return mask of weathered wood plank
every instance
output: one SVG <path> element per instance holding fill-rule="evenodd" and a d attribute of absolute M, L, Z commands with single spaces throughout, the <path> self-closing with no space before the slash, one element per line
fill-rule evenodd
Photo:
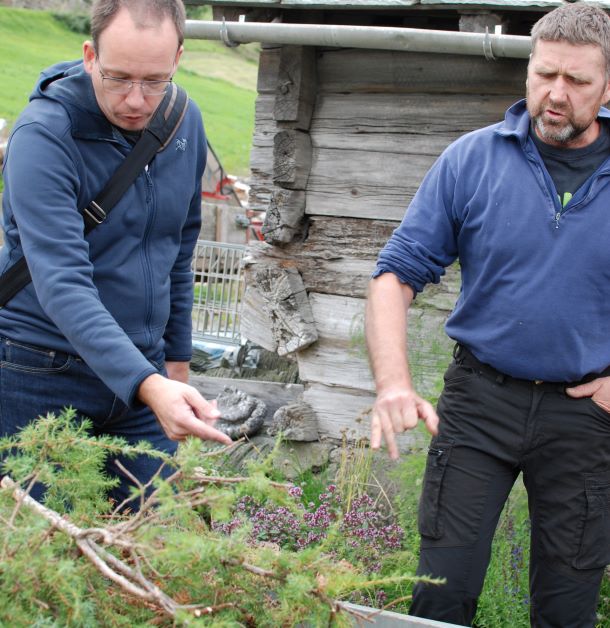
<path fill-rule="evenodd" d="M 437 138 L 446 143 L 465 133 L 503 119 L 505 110 L 516 100 L 512 96 L 502 95 L 444 94 L 432 97 L 428 94 L 405 94 L 352 93 L 348 94 L 321 94 L 318 98 L 311 128 L 314 144 L 318 148 L 329 147 L 356 148 L 358 140 L 365 134 L 381 134 L 380 139 L 388 152 L 396 152 L 400 144 L 387 144 L 393 135 L 402 145 L 402 151 L 415 152 L 414 147 L 404 148 L 415 141 L 424 142 Z M 432 149 L 436 155 L 440 150 L 433 144 Z M 426 145 L 416 146 L 417 153 Z"/>
<path fill-rule="evenodd" d="M 561 6 L 561 0 L 510 0 L 510 5 L 504 0 L 484 0 L 484 3 L 479 0 L 419 0 L 422 6 L 447 5 L 455 6 L 462 5 L 466 8 L 488 8 L 493 7 L 497 9 L 505 9 L 509 7 L 512 9 L 520 8 L 521 9 L 532 9 L 547 8 L 549 9 Z M 602 0 L 597 3 L 600 7 L 608 7 L 608 0 Z"/>
<path fill-rule="evenodd" d="M 327 386 L 320 384 L 311 384 L 306 386 L 303 396 L 304 401 L 310 404 L 317 416 L 319 433 L 322 438 L 340 440 L 344 437 L 350 441 L 356 441 L 363 438 L 368 439 L 370 435 L 370 411 L 375 399 L 373 395 L 359 390 L 348 388 Z M 397 439 L 399 450 L 404 451 L 423 448 L 430 438 L 420 431 L 416 430 L 398 435 Z"/>
<path fill-rule="evenodd" d="M 461 14 L 459 20 L 459 30 L 463 32 L 494 33 L 497 26 L 501 26 L 501 32 L 505 32 L 508 25 L 507 17 L 500 14 L 487 11 L 483 11 L 478 13 Z"/>
<path fill-rule="evenodd" d="M 212 19 L 215 21 L 222 21 L 224 18 L 227 22 L 234 21 L 239 21 L 242 15 L 247 22 L 270 22 L 278 15 L 279 11 L 269 7 L 222 6 L 214 5 L 212 8 Z M 191 0 L 191 2 L 186 2 L 187 7 L 190 4 L 200 4 L 199 2 Z"/>
<path fill-rule="evenodd" d="M 290 265 L 298 268 L 307 291 L 312 292 L 362 298 L 366 296 L 367 286 L 379 252 L 386 243 L 397 223 L 393 222 L 362 219 L 336 218 L 314 216 L 310 218 L 307 238 L 302 242 L 293 242 L 281 248 L 262 243 L 251 243 L 248 252 L 248 266 L 251 270 L 259 264 L 275 263 L 279 265 Z M 439 285 L 429 285 L 417 298 L 417 302 L 447 312 L 453 308 L 459 289 L 460 280 L 458 266 L 451 266 Z"/>
<path fill-rule="evenodd" d="M 256 271 L 256 285 L 262 292 L 266 307 L 270 315 L 274 334 L 278 340 L 277 353 L 282 356 L 292 353 L 313 343 L 317 340 L 317 335 L 310 306 L 305 288 L 301 276 L 296 268 L 279 268 L 267 267 Z"/>
<path fill-rule="evenodd" d="M 267 211 L 270 201 L 273 188 L 273 182 L 256 175 L 252 175 L 250 182 L 251 188 L 249 198 L 249 208 L 254 211 Z"/>
<path fill-rule="evenodd" d="M 343 218 L 339 219 L 317 216 L 310 216 L 307 237 L 302 243 L 291 244 L 285 248 L 286 253 L 295 257 L 310 257 L 318 261 L 343 260 L 350 257 L 366 260 L 376 259 L 380 250 L 385 244 L 397 226 L 396 221 L 386 221 L 366 219 Z"/>
<path fill-rule="evenodd" d="M 272 176 L 274 137 L 278 129 L 277 124 L 273 118 L 273 105 L 275 98 L 274 94 L 259 93 L 256 103 L 255 120 L 255 126 L 250 157 L 250 167 L 251 173 L 249 203 L 250 209 L 267 211 L 274 185 Z M 279 60 L 279 53 L 276 58 Z"/>
<path fill-rule="evenodd" d="M 442 94 L 431 98 L 429 94 L 352 93 L 348 94 L 321 94 L 318 98 L 311 126 L 312 157 L 310 174 L 307 185 L 306 212 L 311 215 L 346 216 L 399 220 L 433 162 L 446 146 L 462 134 L 486 124 L 490 124 L 502 119 L 505 109 L 513 102 L 513 97 L 505 95 Z M 253 207 L 266 210 L 271 199 L 274 160 L 272 141 L 280 142 L 277 124 L 272 118 L 272 98 L 263 95 L 258 99 L 259 110 L 251 158 Z"/>
<path fill-rule="evenodd" d="M 235 387 L 264 401 L 267 407 L 265 418 L 265 425 L 271 424 L 274 413 L 282 406 L 297 403 L 302 397 L 304 386 L 300 384 L 288 384 L 255 380 L 222 378 L 191 374 L 188 382 L 193 386 L 208 400 L 213 400 L 223 391 L 226 386 Z"/>
<path fill-rule="evenodd" d="M 313 146 L 318 149 L 361 149 L 366 141 L 366 150 L 395 153 L 437 155 L 452 141 L 464 133 L 501 120 L 505 111 L 514 101 L 513 97 L 501 96 L 447 95 L 439 96 L 431 104 L 429 95 L 423 94 L 326 94 L 318 97 L 310 131 Z M 268 151 L 278 127 L 271 115 L 272 101 L 266 96 L 259 96 L 257 103 L 257 117 L 253 144 L 255 149 Z M 257 158 L 259 162 L 269 164 L 269 152 Z M 257 154 L 253 153 L 253 166 Z"/>
<path fill-rule="evenodd" d="M 375 388 L 367 360 L 367 354 L 364 342 L 364 300 L 311 293 L 310 300 L 319 337 L 317 342 L 305 350 L 298 352 L 299 376 L 303 381 L 350 387 L 374 393 Z"/>
<path fill-rule="evenodd" d="M 285 244 L 290 242 L 297 236 L 301 235 L 303 226 L 303 219 L 305 211 L 305 193 L 301 190 L 289 190 L 276 188 L 272 194 L 262 230 L 266 242 L 273 244 Z"/>
<path fill-rule="evenodd" d="M 299 376 L 304 381 L 322 383 L 328 385 L 344 386 L 373 392 L 375 388 L 368 364 L 364 335 L 364 318 L 365 300 L 311 293 L 309 297 L 319 340 L 309 348 L 298 352 Z M 409 311 L 408 328 L 409 362 L 414 385 L 420 394 L 428 398 L 435 399 L 442 388 L 442 376 L 450 360 L 454 342 L 445 335 L 444 328 L 447 313 L 431 308 L 422 308 L 423 303 L 412 306 Z"/>
<path fill-rule="evenodd" d="M 504 94 L 519 95 L 524 93 L 527 60 L 501 59 L 491 62 L 482 57 L 463 55 L 434 54 L 350 49 L 322 51 L 318 59 L 318 85 L 320 93 L 329 92 L 403 92 Z"/>
<path fill-rule="evenodd" d="M 504 0 L 357 0 L 353 0 L 346 2 L 337 2 L 337 0 L 248 0 L 247 5 L 252 6 L 300 6 L 304 8 L 322 8 L 335 9 L 339 8 L 362 9 L 370 9 L 377 10 L 387 8 L 401 8 L 422 5 L 429 9 L 437 5 L 447 8 L 454 8 L 462 6 L 469 9 L 473 9 L 494 7 L 498 10 L 507 8 L 507 6 L 512 9 L 517 8 L 538 10 L 542 7 L 553 8 L 561 5 L 561 0 L 510 0 L 509 4 Z M 247 3 L 243 0 L 214 0 L 213 5 L 243 6 Z M 602 7 L 610 8 L 609 0 L 600 0 L 597 4 Z M 186 4 L 204 4 L 198 0 L 187 0 Z"/>
<path fill-rule="evenodd" d="M 269 351 L 276 352 L 278 345 L 277 339 L 273 333 L 270 315 L 266 307 L 265 300 L 261 291 L 251 280 L 249 285 L 247 285 L 241 304 L 240 329 L 240 334 L 242 338 L 249 340 Z"/>
<path fill-rule="evenodd" d="M 306 291 L 301 277 L 294 264 L 280 265 L 272 261 L 254 264 L 251 257 L 244 258 L 246 286 L 242 307 L 240 322 L 240 332 L 242 336 L 281 356 L 292 353 L 316 341 L 317 335 Z"/>
<path fill-rule="evenodd" d="M 347 256 L 342 256 L 339 252 L 326 258 L 300 249 L 298 241 L 285 247 L 269 247 L 262 255 L 264 261 L 276 260 L 276 263 L 290 262 L 294 266 L 298 267 L 307 290 L 347 296 L 364 297 L 366 293 L 367 284 L 375 265 L 375 258 L 363 259 Z M 308 245 L 309 239 L 302 244 L 303 248 Z M 258 247 L 261 243 L 254 243 Z"/>
<path fill-rule="evenodd" d="M 281 46 L 271 48 L 265 48 L 261 50 L 259 58 L 257 89 L 259 94 L 271 94 L 274 98 L 279 74 Z"/>
<path fill-rule="evenodd" d="M 408 155 L 367 150 L 367 138 L 363 136 L 361 150 L 313 149 L 312 166 L 307 188 L 306 207 L 306 214 L 390 220 L 401 220 L 408 204 L 415 194 L 423 178 L 435 160 L 431 155 Z"/>
<path fill-rule="evenodd" d="M 283 46 L 280 53 L 280 60 L 274 107 L 274 119 L 279 122 L 289 123 L 292 128 L 300 129 L 305 131 L 309 129 L 317 91 L 316 52 L 314 47 L 294 46 Z"/>
<path fill-rule="evenodd" d="M 274 137 L 273 160 L 273 179 L 275 183 L 285 188 L 302 190 L 306 188 L 311 167 L 312 151 L 311 139 L 309 133 L 291 129 L 279 131 Z"/>
<path fill-rule="evenodd" d="M 281 0 L 281 4 L 287 6 L 298 6 L 304 8 L 323 8 L 334 9 L 338 8 L 345 9 L 359 9 L 368 8 L 377 9 L 382 7 L 401 8 L 418 4 L 420 0 L 383 0 L 383 2 L 361 2 L 361 0 L 353 0 L 346 2 L 338 2 L 335 0 L 327 0 L 323 1 L 317 0 Z"/>

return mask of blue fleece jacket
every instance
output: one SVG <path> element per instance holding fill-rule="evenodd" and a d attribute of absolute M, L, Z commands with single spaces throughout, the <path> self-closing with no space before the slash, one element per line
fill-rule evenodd
<path fill-rule="evenodd" d="M 43 72 L 29 103 L 15 125 L 9 141 L 4 167 L 3 224 L 6 245 L 0 250 L 0 273 L 25 254 L 33 281 L 0 311 L 0 335 L 21 342 L 79 355 L 111 390 L 125 402 L 132 405 L 140 381 L 157 370 L 150 360 L 188 361 L 191 357 L 192 253 L 200 228 L 200 184 L 206 157 L 206 142 L 200 113 L 192 101 L 171 143 L 154 157 L 147 170 L 142 172 L 114 208 L 107 220 L 84 238 L 82 218 L 78 210 L 88 205 L 98 194 L 132 147 L 108 121 L 97 105 L 90 77 L 79 61 L 59 64 Z"/>
<path fill-rule="evenodd" d="M 390 271 L 419 293 L 427 282 L 438 282 L 446 267 L 459 257 L 463 284 L 455 307 L 446 324 L 447 335 L 470 348 L 477 358 L 514 377 L 555 381 L 575 381 L 590 373 L 597 373 L 610 366 L 610 159 L 603 163 L 562 210 L 551 179 L 528 132 L 530 120 L 523 100 L 510 107 L 501 123 L 465 135 L 448 147 L 430 170 L 409 207 L 403 221 L 380 254 L 374 276 Z M 610 119 L 610 111 L 601 108 L 599 119 Z"/>

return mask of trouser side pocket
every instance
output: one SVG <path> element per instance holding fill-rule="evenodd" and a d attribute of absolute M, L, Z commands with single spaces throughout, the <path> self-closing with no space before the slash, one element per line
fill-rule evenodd
<path fill-rule="evenodd" d="M 573 562 L 573 567 L 577 569 L 598 569 L 610 564 L 610 471 L 600 474 L 592 474 L 585 478 L 586 513 L 579 551 Z"/>
<path fill-rule="evenodd" d="M 418 526 L 420 535 L 434 539 L 440 539 L 443 534 L 443 522 L 440 510 L 443 480 L 453 445 L 453 441 L 445 440 L 435 440 L 429 447 L 423 487 L 419 505 Z"/>

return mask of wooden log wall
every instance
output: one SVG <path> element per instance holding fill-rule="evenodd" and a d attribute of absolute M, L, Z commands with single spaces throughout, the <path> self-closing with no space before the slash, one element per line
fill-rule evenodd
<path fill-rule="evenodd" d="M 421 180 L 441 151 L 460 135 L 502 119 L 505 109 L 524 94 L 526 62 L 515 60 L 487 61 L 481 57 L 342 49 L 321 50 L 285 47 L 263 49 L 260 60 L 255 130 L 251 160 L 251 207 L 268 212 L 264 231 L 267 243 L 253 244 L 248 255 L 246 304 L 244 308 L 242 333 L 267 348 L 278 351 L 278 333 L 274 333 L 269 308 L 255 278 L 263 270 L 272 268 L 299 273 L 308 299 L 304 318 L 314 321 L 316 340 L 301 344 L 296 353 L 304 386 L 303 397 L 317 413 L 321 435 L 339 439 L 346 430 L 353 439 L 368 435 L 368 411 L 374 400 L 374 389 L 365 354 L 363 327 L 366 287 L 378 253 L 402 217 Z M 417 299 L 409 315 L 409 349 L 414 377 L 420 392 L 432 398 L 441 390 L 443 368 L 453 347 L 442 328 L 459 290 L 458 270 L 453 267 L 440 285 L 427 288 Z M 413 446 L 415 437 L 404 436 L 402 447 Z"/>

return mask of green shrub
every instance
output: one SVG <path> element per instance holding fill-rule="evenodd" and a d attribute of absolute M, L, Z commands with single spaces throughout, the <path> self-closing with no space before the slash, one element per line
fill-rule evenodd
<path fill-rule="evenodd" d="M 133 447 L 113 437 L 89 437 L 90 423 L 77 421 L 73 410 L 56 417 L 40 418 L 14 437 L 0 440 L 0 453 L 8 457 L 3 469 L 12 479 L 4 477 L 0 494 L 0 519 L 4 533 L 0 545 L 0 626 L 167 626 L 176 625 L 237 626 L 348 625 L 348 617 L 336 600 L 347 598 L 356 590 L 374 586 L 356 564 L 336 560 L 332 553 L 339 527 L 329 528 L 327 540 L 296 551 L 252 540 L 248 523 L 228 536 L 216 530 L 230 521 L 235 506 L 244 496 L 263 504 L 294 502 L 287 486 L 270 481 L 265 473 L 268 463 L 252 464 L 248 477 L 224 479 L 215 473 L 225 450 L 202 447 L 196 438 L 182 444 L 176 460 L 154 451 L 144 443 Z M 102 472 L 108 457 L 129 456 L 144 453 L 158 457 L 173 473 L 167 481 L 156 477 L 149 486 L 134 490 L 133 497 L 140 510 L 127 516 L 104 498 L 114 481 Z M 37 480 L 49 486 L 44 507 L 30 499 L 25 489 Z M 377 578 L 377 585 L 384 586 L 384 578 Z"/>
<path fill-rule="evenodd" d="M 52 12 L 51 14 L 55 20 L 66 26 L 72 32 L 83 35 L 87 38 L 89 36 L 91 23 L 90 16 L 86 14 L 67 12 Z"/>

